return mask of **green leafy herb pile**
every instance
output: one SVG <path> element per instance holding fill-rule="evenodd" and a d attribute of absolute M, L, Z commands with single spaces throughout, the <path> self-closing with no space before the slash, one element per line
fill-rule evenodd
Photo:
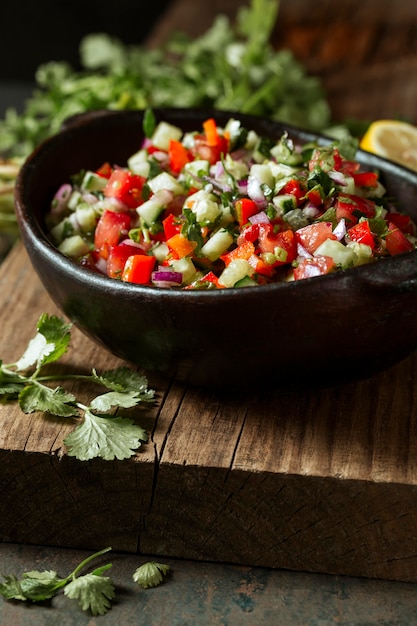
<path fill-rule="evenodd" d="M 89 573 L 80 575 L 81 571 L 94 560 L 109 552 L 112 548 L 108 547 L 86 558 L 66 578 L 60 578 L 55 571 L 30 571 L 23 574 L 22 578 L 18 579 L 15 575 L 3 575 L 5 583 L 0 583 L 0 595 L 6 600 L 29 601 L 36 603 L 51 600 L 62 589 L 66 597 L 77 601 L 82 610 L 91 612 L 94 616 L 103 615 L 111 608 L 111 602 L 115 597 L 115 587 L 112 580 L 103 574 L 112 567 L 112 563 L 102 566 Z M 143 588 L 155 587 L 162 583 L 170 568 L 169 566 L 152 561 L 143 564 L 136 569 L 132 577 L 133 581 Z"/>
<path fill-rule="evenodd" d="M 240 7 L 234 24 L 225 15 L 219 15 L 206 33 L 194 39 L 180 32 L 174 32 L 163 45 L 152 50 L 144 46 L 129 46 L 105 34 L 92 34 L 84 38 L 80 46 L 81 72 L 76 72 L 65 62 L 52 61 L 39 67 L 35 77 L 39 87 L 27 102 L 24 112 L 20 115 L 10 109 L 0 124 L 0 152 L 12 152 L 14 156 L 25 156 L 44 138 L 58 131 L 66 118 L 74 114 L 100 108 L 127 109 L 166 106 L 207 106 L 269 116 L 276 119 L 316 129 L 322 129 L 329 124 L 329 108 L 318 79 L 307 75 L 305 70 L 288 49 L 274 50 L 269 42 L 277 20 L 279 2 L 275 0 L 252 0 L 251 5 Z"/>
<path fill-rule="evenodd" d="M 0 123 L 0 155 L 19 164 L 43 140 L 59 131 L 65 119 L 75 114 L 105 108 L 118 110 L 168 106 L 183 107 L 196 107 L 207 106 L 261 115 L 314 130 L 321 130 L 329 126 L 330 112 L 319 78 L 307 74 L 303 66 L 288 49 L 275 50 L 270 43 L 271 35 L 276 23 L 279 7 L 279 0 L 251 0 L 249 6 L 241 6 L 233 23 L 223 14 L 218 15 L 209 29 L 200 36 L 193 39 L 182 32 L 173 32 L 162 46 L 152 48 L 142 45 L 128 45 L 105 34 L 95 33 L 85 36 L 80 45 L 80 71 L 76 71 L 65 61 L 52 61 L 39 67 L 35 75 L 36 87 L 20 113 L 14 108 L 9 109 Z M 0 234 L 11 227 L 17 231 L 13 213 L 13 197 L 11 191 L 8 164 L 0 162 Z"/>
<path fill-rule="evenodd" d="M 154 399 L 154 390 L 149 390 L 147 378 L 127 367 L 121 367 L 98 374 L 94 368 L 90 375 L 78 374 L 45 374 L 45 367 L 59 360 L 66 352 L 69 346 L 71 325 L 66 323 L 60 317 L 43 314 L 38 321 L 36 334 L 19 360 L 11 364 L 4 364 L 0 360 L 0 398 L 4 401 L 17 400 L 22 411 L 27 414 L 39 411 L 65 418 L 75 418 L 80 422 L 64 441 L 69 455 L 83 461 L 98 457 L 109 460 L 130 458 L 147 438 L 146 432 L 130 418 L 114 413 L 119 409 L 130 409 L 144 403 L 151 403 Z M 79 402 L 73 394 L 67 391 L 61 386 L 51 387 L 50 382 L 60 380 L 82 380 L 87 383 L 106 388 L 107 392 L 97 396 L 87 405 Z"/>

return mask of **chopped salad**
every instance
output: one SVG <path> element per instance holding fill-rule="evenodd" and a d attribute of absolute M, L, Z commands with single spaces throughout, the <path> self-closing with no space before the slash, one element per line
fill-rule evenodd
<path fill-rule="evenodd" d="M 51 239 L 61 252 L 83 266 L 114 279 L 161 288 L 208 289 L 255 286 L 281 281 L 296 281 L 346 269 L 416 249 L 416 226 L 410 217 L 397 210 L 375 171 L 364 171 L 354 157 L 357 149 L 349 151 L 341 141 L 326 145 L 315 143 L 296 145 L 285 131 L 279 138 L 262 137 L 233 117 L 222 127 L 212 118 L 206 119 L 201 128 L 189 133 L 165 121 L 156 122 L 149 110 L 144 118 L 145 140 L 124 166 L 106 162 L 96 171 L 81 171 L 60 187 L 53 198 L 47 220 Z"/>

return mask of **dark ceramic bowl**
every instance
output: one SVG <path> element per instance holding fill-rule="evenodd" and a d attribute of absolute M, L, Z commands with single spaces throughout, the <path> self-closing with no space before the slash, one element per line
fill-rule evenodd
<path fill-rule="evenodd" d="M 326 383 L 367 377 L 400 361 L 417 348 L 417 251 L 341 272 L 290 283 L 279 283 L 254 288 L 205 291 L 159 289 L 130 284 L 101 276 L 79 266 L 58 252 L 48 239 L 44 221 L 52 197 L 57 188 L 73 174 L 83 168 L 97 168 L 104 160 L 123 165 L 141 142 L 143 111 L 101 112 L 79 116 L 69 122 L 61 133 L 44 142 L 27 160 L 21 169 L 16 186 L 16 210 L 22 238 L 34 267 L 50 295 L 66 316 L 92 339 L 101 343 L 113 353 L 150 371 L 154 370 L 201 386 L 218 385 L 245 389 L 264 384 L 278 386 L 289 381 L 302 384 L 317 380 Z M 417 221 L 417 174 L 360 150 L 357 159 L 367 167 L 378 169 L 388 194 L 398 199 L 400 209 Z M 207 117 L 214 115 L 221 125 L 236 114 L 203 110 L 166 109 L 155 111 L 157 117 L 188 130 L 198 129 Z M 265 119 L 239 115 L 245 126 L 263 134 L 279 137 L 285 129 L 291 137 L 302 142 L 318 139 L 325 144 L 327 139 Z"/>

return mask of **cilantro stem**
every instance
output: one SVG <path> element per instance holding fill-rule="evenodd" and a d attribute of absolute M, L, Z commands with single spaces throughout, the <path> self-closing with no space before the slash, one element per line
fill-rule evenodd
<path fill-rule="evenodd" d="M 93 560 L 112 550 L 112 548 L 111 547 L 107 547 L 91 555 L 82 561 L 73 571 L 66 579 L 67 581 L 72 578 L 73 579 L 75 579 L 81 570 Z"/>

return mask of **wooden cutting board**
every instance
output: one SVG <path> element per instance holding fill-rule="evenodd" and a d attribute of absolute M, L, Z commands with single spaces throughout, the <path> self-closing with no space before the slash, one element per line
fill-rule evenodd
<path fill-rule="evenodd" d="M 41 414 L 25 415 L 13 404 L 0 404 L 0 541 L 95 549 L 107 546 L 126 552 L 417 582 L 417 354 L 388 371 L 360 383 L 303 391 L 286 390 L 234 395 L 223 392 L 197 390 L 149 375 L 149 385 L 157 391 L 156 406 L 139 411 L 138 422 L 149 432 L 149 440 L 131 460 L 81 462 L 67 456 L 63 441 L 75 424 Z M 413 119 L 417 82 L 408 80 L 416 66 L 413 40 L 417 21 L 407 3 L 394 4 L 381 0 L 358 4 L 349 0 L 335 12 L 333 2 L 318 0 L 313 11 L 307 0 L 282 0 L 276 45 L 291 45 L 310 69 L 323 75 L 336 116 L 355 115 L 378 117 L 398 112 Z M 17 359 L 34 333 L 41 313 L 58 313 L 29 264 L 25 251 L 19 243 L 0 267 L 0 358 L 6 363 Z M 177 0 L 155 31 L 154 42 L 159 41 L 174 27 L 196 34 L 205 29 L 220 10 L 233 14 L 240 2 Z M 65 368 L 90 371 L 91 367 L 103 370 L 122 363 L 74 330 L 71 348 L 63 360 Z M 88 389 L 77 383 L 73 391 L 87 399 Z"/>
<path fill-rule="evenodd" d="M 109 546 L 122 551 L 303 570 L 417 581 L 417 391 L 415 383 L 417 359 L 415 355 L 384 374 L 360 383 L 300 392 L 288 390 L 234 395 L 222 392 L 197 390 L 149 375 L 150 386 L 158 392 L 155 407 L 139 411 L 138 422 L 148 431 L 150 439 L 131 460 L 81 462 L 66 456 L 63 440 L 75 424 L 70 420 L 50 418 L 42 414 L 25 415 L 13 404 L 0 404 L 0 537 L 2 541 L 94 549 Z M 58 313 L 30 266 L 24 248 L 19 243 L 0 268 L 0 287 L 2 296 L 0 356 L 4 362 L 13 362 L 22 353 L 41 313 Z M 79 371 L 114 367 L 121 362 L 74 330 L 71 346 L 64 359 L 65 367 Z M 87 399 L 87 388 L 77 384 L 73 391 Z"/>

